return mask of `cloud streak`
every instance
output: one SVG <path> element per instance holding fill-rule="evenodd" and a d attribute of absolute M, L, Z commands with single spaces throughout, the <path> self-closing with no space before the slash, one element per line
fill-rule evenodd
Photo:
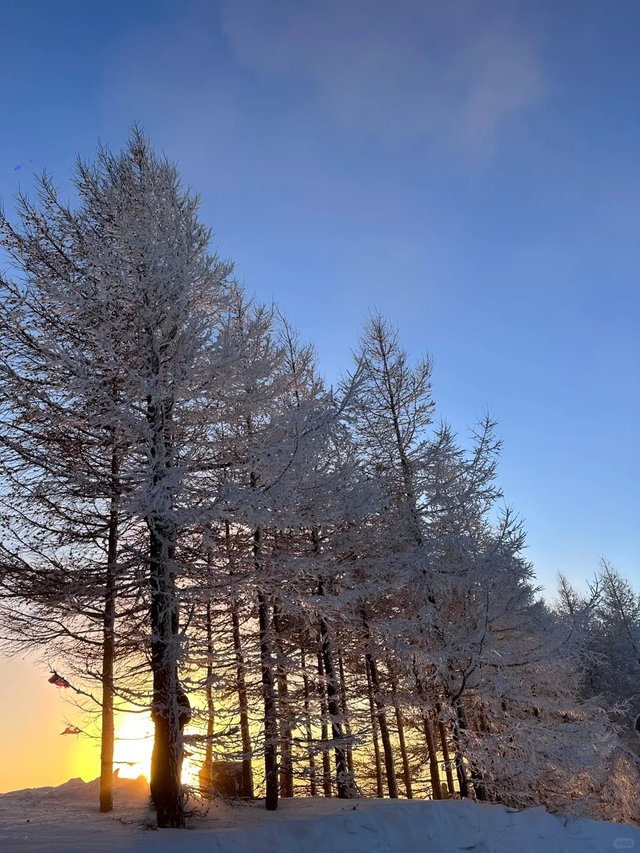
<path fill-rule="evenodd" d="M 238 61 L 264 77 L 299 80 L 306 85 L 308 95 L 341 129 L 390 141 L 417 140 L 454 144 L 473 158 L 489 159 L 499 144 L 500 135 L 510 120 L 537 104 L 544 92 L 543 68 L 529 36 L 505 15 L 496 15 L 497 6 L 455 0 L 447 4 L 405 0 L 391 4 L 382 0 L 330 0 L 321 4 L 276 0 L 267 4 L 254 0 L 224 0 L 220 7 L 224 33 Z"/>

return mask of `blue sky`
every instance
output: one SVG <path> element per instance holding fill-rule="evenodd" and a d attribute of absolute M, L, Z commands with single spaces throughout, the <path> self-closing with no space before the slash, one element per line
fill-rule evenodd
<path fill-rule="evenodd" d="M 137 120 L 201 194 L 203 219 L 213 227 L 220 253 L 236 260 L 238 275 L 260 300 L 276 300 L 306 338 L 316 345 L 323 373 L 333 382 L 348 365 L 363 319 L 376 308 L 399 325 L 405 346 L 417 356 L 428 350 L 434 359 L 434 388 L 439 414 L 461 432 L 487 409 L 498 419 L 505 444 L 500 476 L 507 500 L 523 515 L 539 580 L 550 588 L 558 568 L 577 580 L 592 575 L 602 554 L 639 583 L 640 457 L 637 438 L 640 419 L 640 56 L 640 5 L 634 2 L 457 0 L 323 0 L 220 0 L 216 2 L 15 2 L 4 0 L 0 44 L 3 84 L 0 94 L 0 193 L 8 209 L 17 186 L 30 189 L 33 173 L 47 167 L 64 187 L 75 155 L 92 156 L 99 140 L 117 148 Z"/>

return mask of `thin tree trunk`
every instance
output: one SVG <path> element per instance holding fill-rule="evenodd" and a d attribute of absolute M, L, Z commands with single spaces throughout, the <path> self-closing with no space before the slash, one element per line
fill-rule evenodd
<path fill-rule="evenodd" d="M 332 738 L 336 744 L 334 749 L 336 773 L 336 785 L 338 798 L 347 799 L 354 797 L 354 781 L 348 769 L 341 718 L 340 700 L 333 653 L 333 646 L 330 632 L 325 620 L 320 618 L 320 628 L 324 669 L 326 677 L 327 705 L 332 727 Z"/>
<path fill-rule="evenodd" d="M 487 793 L 485 789 L 484 780 L 482 775 L 473 761 L 469 762 L 473 782 L 473 786 L 469 791 L 470 795 L 475 797 L 479 801 L 487 801 Z M 465 731 L 468 727 L 466 713 L 461 701 L 458 699 L 455 704 L 455 707 L 459 731 Z"/>
<path fill-rule="evenodd" d="M 250 732 L 248 709 L 248 699 L 246 683 L 246 666 L 242 650 L 240 624 L 237 599 L 233 598 L 230 605 L 232 624 L 233 645 L 236 667 L 236 689 L 238 697 L 242 748 L 243 753 L 242 762 L 242 780 L 243 796 L 253 797 L 252 746 Z"/>
<path fill-rule="evenodd" d="M 252 746 L 250 730 L 248 707 L 248 696 L 246 682 L 246 668 L 242 645 L 239 610 L 239 604 L 232 590 L 230 605 L 230 610 L 232 625 L 232 637 L 236 670 L 236 690 L 238 697 L 241 739 L 242 747 L 242 795 L 250 798 L 254 797 L 252 760 Z M 233 576 L 231 533 L 229 521 L 225 519 L 225 544 L 229 566 L 230 575 Z"/>
<path fill-rule="evenodd" d="M 416 690 L 421 701 L 421 714 L 423 722 L 423 729 L 427 748 L 430 771 L 430 777 L 433 799 L 442 799 L 442 792 L 440 778 L 439 766 L 437 756 L 437 750 L 433 735 L 429 713 L 427 709 L 428 694 L 419 675 L 418 667 L 414 656 L 413 665 L 413 673 L 415 681 Z"/>
<path fill-rule="evenodd" d="M 376 779 L 376 794 L 378 798 L 383 798 L 384 794 L 380 750 L 378 738 L 378 724 L 372 684 L 368 659 L 365 656 L 365 664 L 367 680 L 367 688 L 370 711 L 374 752 Z"/>
<path fill-rule="evenodd" d="M 212 613 L 210 598 L 206 604 L 206 625 L 207 651 L 206 684 L 205 689 L 207 708 L 207 731 L 204 762 L 203 769 L 207 787 L 210 791 L 213 779 L 213 741 L 215 717 L 215 709 L 213 699 L 213 656 Z M 210 564 L 211 557 L 208 553 L 208 563 Z"/>
<path fill-rule="evenodd" d="M 305 732 L 306 734 L 310 784 L 310 794 L 312 797 L 317 795 L 316 767 L 313 746 L 313 737 L 310 710 L 310 697 L 309 680 L 306 665 L 306 658 L 304 649 L 301 649 L 301 663 L 303 678 L 304 702 Z"/>
<path fill-rule="evenodd" d="M 366 652 L 366 656 L 369 664 L 369 669 L 374 699 L 377 711 L 377 715 L 385 762 L 385 767 L 389 797 L 394 798 L 398 797 L 397 783 L 392 750 L 390 734 L 387 721 L 386 712 L 380 693 L 380 681 L 376 662 L 370 652 Z"/>
<path fill-rule="evenodd" d="M 403 775 L 406 794 L 408 799 L 412 799 L 413 795 L 411 779 L 411 773 L 406 746 L 404 727 L 404 719 L 397 697 L 397 681 L 390 662 L 388 666 L 392 691 L 401 754 L 403 769 Z"/>
<path fill-rule="evenodd" d="M 454 781 L 451 761 L 448 747 L 448 743 L 446 727 L 441 715 L 442 709 L 440 703 L 436 703 L 436 712 L 438 716 L 438 727 L 448 788 L 450 797 L 454 795 Z"/>
<path fill-rule="evenodd" d="M 452 737 L 454 749 L 454 758 L 460 794 L 461 798 L 469 798 L 470 792 L 462 750 L 459 723 L 457 718 L 453 720 L 452 729 Z"/>
<path fill-rule="evenodd" d="M 264 753 L 266 794 L 265 805 L 267 810 L 276 810 L 278 806 L 278 781 L 277 748 L 278 733 L 277 722 L 277 709 L 275 695 L 275 685 L 273 668 L 270 616 L 270 608 L 266 597 L 263 592 L 259 590 L 258 595 L 262 685 L 264 708 Z M 259 529 L 255 535 L 255 547 L 259 549 L 260 535 Z"/>
<path fill-rule="evenodd" d="M 433 799 L 439 800 L 442 799 L 442 793 L 440 781 L 439 766 L 437 756 L 437 752 L 430 720 L 427 710 L 423 708 L 422 712 L 423 724 L 423 728 L 428 754 Z"/>
<path fill-rule="evenodd" d="M 338 798 L 349 799 L 355 795 L 355 786 L 353 776 L 348 767 L 343 733 L 338 680 L 335 667 L 333 641 L 329 627 L 325 619 L 320 615 L 320 635 L 322 659 L 326 681 L 327 706 L 331 721 L 332 738 L 335 743 L 334 749 L 336 772 L 336 785 Z M 320 555 L 320 540 L 318 528 L 314 527 L 312 531 L 313 550 L 316 555 Z M 322 597 L 326 595 L 323 580 L 319 579 L 318 594 Z"/>
<path fill-rule="evenodd" d="M 327 706 L 325 688 L 325 679 L 323 659 L 320 648 L 317 654 L 318 682 L 318 692 L 320 701 L 321 723 L 321 740 L 323 744 L 322 760 L 323 772 L 323 792 L 325 797 L 329 798 L 332 796 L 331 777 L 331 766 L 328 748 L 329 734 L 327 714 Z"/>
<path fill-rule="evenodd" d="M 119 484 L 118 480 L 119 464 L 117 453 L 114 448 L 111 455 L 111 497 L 108 527 L 108 539 L 103 626 L 101 741 L 101 764 L 99 798 L 99 809 L 102 814 L 113 810 L 113 765 L 115 734 L 114 727 L 114 673 L 115 651 L 116 582 L 119 514 Z"/>
<path fill-rule="evenodd" d="M 280 796 L 284 798 L 290 798 L 294 797 L 293 784 L 292 743 L 292 734 L 291 713 L 287 675 L 286 661 L 282 645 L 282 625 L 278 606 L 274 603 L 273 612 L 273 622 L 276 638 L 275 644 L 276 648 L 276 668 L 279 710 L 281 759 L 280 760 Z"/>
<path fill-rule="evenodd" d="M 341 705 L 345 728 L 345 733 L 349 739 L 349 743 L 347 747 L 347 765 L 355 788 L 356 787 L 355 778 L 353 756 L 353 750 L 351 742 L 352 731 L 349 718 L 349 712 L 346 693 L 346 687 L 344 665 L 342 652 L 338 651 L 340 683 L 340 687 Z"/>

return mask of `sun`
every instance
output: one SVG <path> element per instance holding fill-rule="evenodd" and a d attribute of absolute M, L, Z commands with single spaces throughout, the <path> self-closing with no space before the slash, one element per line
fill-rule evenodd
<path fill-rule="evenodd" d="M 150 717 L 147 713 L 120 712 L 117 719 L 114 752 L 114 770 L 118 770 L 121 777 L 130 778 L 136 778 L 142 774 L 149 780 L 154 728 Z"/>
<path fill-rule="evenodd" d="M 154 733 L 154 725 L 148 713 L 120 712 L 117 718 L 114 751 L 114 770 L 118 770 L 120 777 L 133 779 L 143 774 L 149 780 Z M 196 784 L 198 769 L 195 757 L 191 758 L 187 752 L 184 759 L 182 777 L 183 782 L 191 785 Z"/>

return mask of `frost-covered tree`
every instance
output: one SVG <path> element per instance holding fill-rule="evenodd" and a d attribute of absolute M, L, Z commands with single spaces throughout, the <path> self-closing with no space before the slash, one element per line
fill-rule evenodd
<path fill-rule="evenodd" d="M 205 413 L 221 382 L 222 363 L 217 350 L 217 323 L 229 267 L 209 254 L 209 231 L 197 220 L 197 199 L 180 190 L 176 168 L 154 155 L 143 135 L 135 130 L 125 151 L 116 155 L 102 149 L 95 164 L 79 164 L 76 174 L 77 212 L 69 218 L 56 200 L 52 184 L 47 183 L 48 203 L 39 214 L 27 205 L 22 212 L 22 242 L 15 240 L 15 255 L 27 279 L 12 290 L 18 321 L 32 303 L 46 306 L 47 316 L 55 319 L 34 332 L 48 351 L 46 369 L 70 366 L 59 393 L 74 408 L 88 412 L 94 428 L 101 426 L 127 448 L 126 469 L 117 468 L 117 476 L 126 480 L 126 496 L 119 497 L 118 511 L 147 528 L 146 545 L 138 557 L 144 562 L 149 606 L 149 647 L 153 680 L 153 716 L 156 729 L 151 785 L 160 825 L 182 825 L 182 795 L 180 787 L 181 734 L 188 712 L 178 678 L 179 642 L 177 578 L 184 568 L 176 563 L 177 542 L 215 499 L 201 495 L 197 476 L 210 443 Z M 66 321 L 68 333 L 61 340 L 51 334 Z M 73 327 L 80 328 L 82 337 L 74 338 Z M 59 254 L 66 259 L 56 266 Z"/>
<path fill-rule="evenodd" d="M 127 351 L 105 320 L 115 306 L 88 296 L 98 286 L 105 292 L 109 285 L 102 272 L 92 267 L 93 228 L 86 216 L 62 203 L 51 180 L 45 175 L 38 183 L 38 203 L 32 203 L 23 195 L 18 198 L 19 228 L 1 217 L 2 245 L 13 262 L 16 278 L 3 278 L 0 317 L 2 344 L 0 364 L 0 402 L 3 414 L 0 435 L 3 516 L 2 559 L 4 600 L 29 602 L 29 607 L 15 610 L 6 627 L 12 641 L 36 645 L 56 639 L 65 660 L 79 644 L 81 660 L 100 656 L 102 735 L 100 809 L 110 810 L 113 748 L 113 695 L 117 576 L 125 570 L 117 552 L 122 522 L 120 504 L 125 487 L 120 474 L 129 445 L 116 411 L 121 402 Z"/>
<path fill-rule="evenodd" d="M 585 698 L 598 698 L 608 711 L 612 721 L 620 727 L 623 738 L 631 748 L 637 749 L 637 739 L 632 726 L 639 712 L 640 682 L 640 597 L 625 577 L 604 558 L 586 595 L 576 591 L 564 576 L 560 575 L 557 608 L 563 620 L 571 629 L 579 645 L 581 654 L 580 661 L 581 692 Z"/>

